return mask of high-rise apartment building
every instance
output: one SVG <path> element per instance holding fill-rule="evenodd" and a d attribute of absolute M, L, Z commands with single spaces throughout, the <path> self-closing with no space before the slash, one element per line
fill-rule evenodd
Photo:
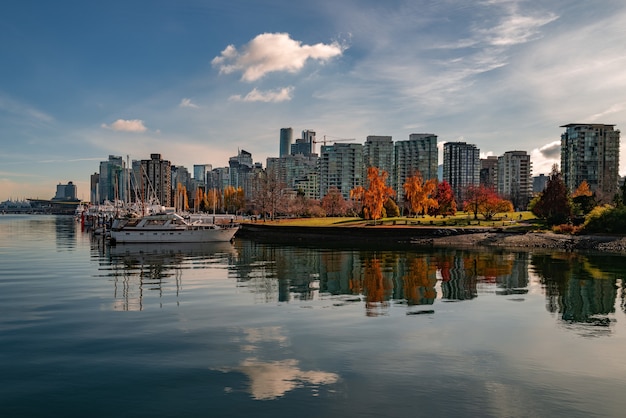
<path fill-rule="evenodd" d="M 599 201 L 608 202 L 612 200 L 618 189 L 619 177 L 619 159 L 620 131 L 614 129 L 615 125 L 595 124 L 577 124 L 573 123 L 561 126 L 565 131 L 561 136 L 561 170 L 565 184 L 571 192 L 575 191 L 583 181 L 587 182 Z"/>
<path fill-rule="evenodd" d="M 497 158 L 497 190 L 498 194 L 512 202 L 513 206 L 516 210 L 526 210 L 530 201 L 532 194 L 532 165 L 530 158 L 526 151 L 509 151 Z"/>
<path fill-rule="evenodd" d="M 388 173 L 387 181 L 387 185 L 392 185 L 394 170 L 394 144 L 391 136 L 367 136 L 363 150 L 364 166 L 365 170 L 369 167 L 376 167 Z M 366 178 L 367 171 L 364 171 L 363 178 Z"/>
<path fill-rule="evenodd" d="M 340 191 L 345 199 L 349 199 L 351 190 L 358 186 L 364 186 L 363 171 L 363 145 L 355 143 L 335 143 L 335 144 L 321 147 L 320 158 L 320 173 L 319 177 L 320 189 L 320 198 L 323 198 L 331 188 L 335 187 Z"/>
<path fill-rule="evenodd" d="M 291 151 L 291 146 L 293 143 L 293 130 L 290 126 L 289 128 L 280 128 L 280 142 L 279 157 L 284 157 L 290 155 Z"/>
<path fill-rule="evenodd" d="M 419 171 L 424 181 L 431 179 L 437 179 L 438 159 L 437 136 L 429 133 L 415 133 L 409 135 L 409 140 L 395 142 L 393 179 L 392 186 L 396 192 L 397 198 L 399 202 L 404 201 L 404 185 L 407 179 Z"/>
<path fill-rule="evenodd" d="M 496 190 L 497 178 L 498 156 L 489 156 L 485 159 L 481 159 L 480 162 L 481 167 L 480 170 L 480 179 L 479 184 L 486 187 Z"/>
<path fill-rule="evenodd" d="M 140 193 L 144 201 L 149 203 L 153 202 L 165 206 L 172 206 L 171 194 L 172 190 L 172 182 L 171 165 L 170 161 L 163 160 L 160 154 L 150 154 L 150 160 L 141 160 L 140 167 L 141 174 Z"/>
<path fill-rule="evenodd" d="M 305 156 L 301 154 L 296 154 L 277 158 L 273 157 L 267 158 L 266 164 L 267 170 L 273 172 L 279 182 L 285 184 L 290 190 L 298 191 L 296 184 L 312 174 L 317 174 L 318 168 L 318 159 L 316 155 L 312 156 Z M 318 198 L 316 193 L 313 198 Z"/>
<path fill-rule="evenodd" d="M 465 197 L 465 192 L 468 186 L 479 185 L 480 175 L 480 150 L 473 144 L 468 144 L 464 142 L 448 142 L 444 144 L 443 157 L 443 180 L 449 183 L 454 194 L 457 204 L 460 207 Z"/>

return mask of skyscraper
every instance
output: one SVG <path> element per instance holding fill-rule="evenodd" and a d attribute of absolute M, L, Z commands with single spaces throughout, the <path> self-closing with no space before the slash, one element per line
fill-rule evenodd
<path fill-rule="evenodd" d="M 457 204 L 460 207 L 465 197 L 465 191 L 469 185 L 479 185 L 480 173 L 480 150 L 473 144 L 468 144 L 464 142 L 448 142 L 444 144 L 443 159 L 443 180 L 449 183 L 454 194 Z"/>
<path fill-rule="evenodd" d="M 429 133 L 415 133 L 409 135 L 409 140 L 395 142 L 395 166 L 393 174 L 394 178 L 392 185 L 396 193 L 399 202 L 404 200 L 404 185 L 407 179 L 419 171 L 424 181 L 431 179 L 437 179 L 438 156 L 437 143 L 437 136 Z"/>
<path fill-rule="evenodd" d="M 515 210 L 526 210 L 531 198 L 533 185 L 532 180 L 532 165 L 530 158 L 526 151 L 509 151 L 497 158 L 497 190 L 498 194 L 511 201 Z"/>
<path fill-rule="evenodd" d="M 619 159 L 620 131 L 614 129 L 615 125 L 595 124 L 573 124 L 560 126 L 566 129 L 561 136 L 561 171 L 566 185 L 571 192 L 575 191 L 583 181 L 587 182 L 599 201 L 608 202 L 612 200 L 618 189 L 619 177 Z"/>
<path fill-rule="evenodd" d="M 293 130 L 290 126 L 289 128 L 280 128 L 280 150 L 279 157 L 284 157 L 291 154 L 291 146 L 293 143 Z"/>

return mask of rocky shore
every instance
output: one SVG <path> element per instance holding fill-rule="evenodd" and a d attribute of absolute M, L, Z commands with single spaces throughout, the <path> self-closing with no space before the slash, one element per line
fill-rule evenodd
<path fill-rule="evenodd" d="M 622 236 L 590 235 L 571 235 L 557 234 L 550 232 L 539 232 L 513 233 L 488 231 L 469 234 L 450 235 L 430 238 L 426 244 L 441 247 L 455 246 L 460 247 L 490 247 L 538 249 L 539 248 L 557 250 L 586 250 L 619 253 L 626 253 L 626 237 Z"/>

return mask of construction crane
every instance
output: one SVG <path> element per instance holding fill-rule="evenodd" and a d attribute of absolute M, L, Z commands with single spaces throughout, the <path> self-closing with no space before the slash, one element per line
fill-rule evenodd
<path fill-rule="evenodd" d="M 356 141 L 356 139 L 352 138 L 341 138 L 324 135 L 322 140 L 318 140 L 314 139 L 311 141 L 315 144 L 318 143 L 322 143 L 325 147 L 327 142 L 341 142 Z"/>

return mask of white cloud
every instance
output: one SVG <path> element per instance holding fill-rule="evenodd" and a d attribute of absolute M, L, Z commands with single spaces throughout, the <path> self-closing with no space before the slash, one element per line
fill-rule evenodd
<path fill-rule="evenodd" d="M 292 93 L 294 88 L 291 86 L 287 87 L 276 90 L 265 91 L 261 91 L 255 88 L 246 95 L 247 96 L 235 95 L 232 96 L 228 99 L 232 101 L 255 102 L 279 102 L 288 101 L 292 99 Z"/>
<path fill-rule="evenodd" d="M 184 108 L 199 108 L 199 106 L 192 102 L 191 99 L 187 98 L 183 98 L 180 103 L 179 106 L 179 107 Z"/>
<path fill-rule="evenodd" d="M 538 148 L 533 149 L 530 153 L 533 166 L 533 176 L 536 176 L 540 174 L 549 174 L 554 164 L 560 165 L 560 140 L 557 140 L 544 145 Z"/>
<path fill-rule="evenodd" d="M 109 125 L 103 123 L 101 126 L 102 128 L 116 131 L 138 133 L 142 133 L 147 131 L 143 121 L 137 119 L 131 120 L 127 120 L 119 119 Z"/>
<path fill-rule="evenodd" d="M 288 33 L 265 33 L 257 36 L 244 46 L 239 51 L 232 45 L 227 46 L 220 54 L 212 60 L 212 65 L 219 68 L 220 73 L 229 74 L 235 72 L 242 72 L 241 80 L 249 82 L 255 81 L 272 72 L 285 71 L 291 73 L 295 73 L 301 70 L 309 58 L 324 62 L 342 54 L 346 47 L 336 42 L 329 44 L 320 43 L 313 45 L 303 45 L 301 41 L 292 40 Z"/>

